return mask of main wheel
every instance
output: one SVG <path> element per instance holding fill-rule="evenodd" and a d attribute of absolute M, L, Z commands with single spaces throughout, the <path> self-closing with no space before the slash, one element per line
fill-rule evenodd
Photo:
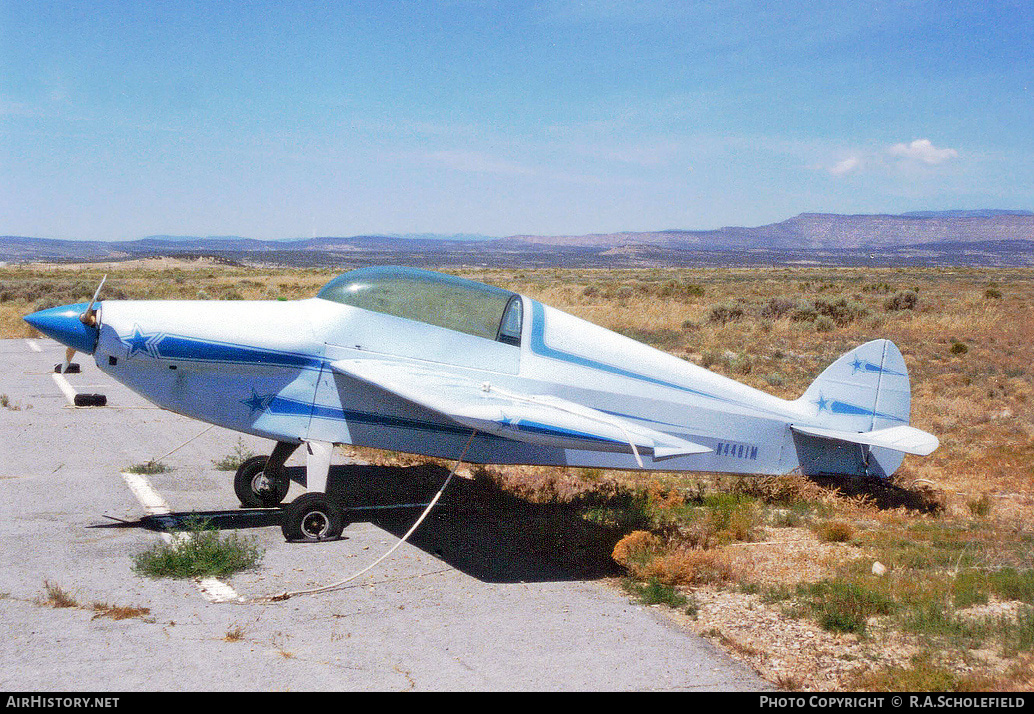
<path fill-rule="evenodd" d="M 268 457 L 264 456 L 257 456 L 247 460 L 241 464 L 236 473 L 233 486 L 243 508 L 272 508 L 277 506 L 283 501 L 287 494 L 290 486 L 290 480 L 283 474 L 266 474 L 265 469 Z"/>
<path fill-rule="evenodd" d="M 339 539 L 344 527 L 344 520 L 341 510 L 322 493 L 313 492 L 302 495 L 283 508 L 282 532 L 287 541 L 304 541 L 313 542 Z"/>

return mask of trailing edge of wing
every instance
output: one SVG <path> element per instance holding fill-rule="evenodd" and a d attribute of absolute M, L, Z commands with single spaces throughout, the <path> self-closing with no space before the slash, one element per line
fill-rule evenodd
<path fill-rule="evenodd" d="M 936 436 L 915 428 L 903 425 L 865 432 L 854 432 L 816 427 L 807 427 L 791 424 L 792 431 L 812 436 L 886 448 L 906 453 L 924 456 L 928 455 L 938 448 L 939 442 Z"/>
<path fill-rule="evenodd" d="M 524 442 L 567 448 L 613 451 L 627 451 L 630 446 L 641 466 L 638 448 L 651 450 L 656 460 L 712 451 L 711 448 L 645 427 L 628 420 L 554 396 L 516 393 L 487 382 L 479 382 L 470 374 L 444 366 L 430 367 L 409 362 L 365 358 L 336 360 L 330 364 L 333 370 L 377 387 L 474 430 Z"/>

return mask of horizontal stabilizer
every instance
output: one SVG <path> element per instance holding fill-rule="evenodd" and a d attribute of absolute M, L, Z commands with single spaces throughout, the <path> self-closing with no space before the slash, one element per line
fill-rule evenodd
<path fill-rule="evenodd" d="M 709 452 L 713 451 L 713 449 L 696 443 L 683 440 L 678 440 L 674 437 L 667 437 L 674 441 L 680 441 L 681 445 L 663 446 L 654 446 L 653 451 L 653 456 L 655 460 L 661 460 L 681 456 Z"/>
<path fill-rule="evenodd" d="M 923 456 L 928 455 L 938 448 L 939 442 L 936 436 L 910 426 L 898 426 L 864 432 L 857 432 L 817 427 L 790 425 L 793 431 L 811 436 L 885 448 L 905 453 Z"/>

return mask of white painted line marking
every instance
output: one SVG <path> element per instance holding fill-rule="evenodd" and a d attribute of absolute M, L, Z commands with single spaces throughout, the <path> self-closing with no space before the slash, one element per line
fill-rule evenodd
<path fill-rule="evenodd" d="M 141 474 L 122 472 L 122 476 L 137 499 L 150 515 L 167 515 L 172 511 L 161 497 L 151 486 L 146 478 Z"/>
<path fill-rule="evenodd" d="M 42 349 L 34 339 L 26 339 L 26 343 L 31 351 L 38 353 L 42 352 Z"/>
<path fill-rule="evenodd" d="M 239 594 L 230 586 L 214 577 L 207 577 L 194 582 L 202 593 L 210 602 L 216 603 L 238 601 L 243 600 Z"/>
<path fill-rule="evenodd" d="M 51 373 L 51 375 L 57 385 L 61 390 L 69 403 L 74 406 L 76 393 L 75 389 L 70 385 L 62 373 Z"/>
<path fill-rule="evenodd" d="M 171 513 L 171 509 L 143 475 L 123 471 L 121 475 L 136 498 L 151 516 L 166 516 Z M 207 577 L 202 579 L 195 578 L 194 582 L 203 596 L 210 602 L 215 603 L 238 601 L 243 601 L 242 597 L 230 586 L 214 577 Z M 189 539 L 191 535 L 182 533 L 172 533 L 167 530 L 160 535 L 166 542 L 171 543 L 176 539 Z M 175 524 L 173 518 L 159 519 L 168 530 Z"/>

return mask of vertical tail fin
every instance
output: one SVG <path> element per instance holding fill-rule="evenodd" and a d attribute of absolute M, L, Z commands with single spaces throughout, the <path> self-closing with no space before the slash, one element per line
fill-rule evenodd
<path fill-rule="evenodd" d="M 863 344 L 842 356 L 820 374 L 796 402 L 807 416 L 810 425 L 836 431 L 861 433 L 909 425 L 910 418 L 910 383 L 904 359 L 895 345 L 885 338 Z M 904 456 L 901 451 L 877 446 L 859 446 L 865 473 L 889 476 L 899 467 Z"/>
<path fill-rule="evenodd" d="M 910 383 L 904 359 L 895 345 L 885 338 L 868 342 L 844 354 L 818 376 L 797 402 L 807 410 L 810 406 L 813 411 L 816 423 L 832 428 L 861 432 L 910 424 Z"/>

